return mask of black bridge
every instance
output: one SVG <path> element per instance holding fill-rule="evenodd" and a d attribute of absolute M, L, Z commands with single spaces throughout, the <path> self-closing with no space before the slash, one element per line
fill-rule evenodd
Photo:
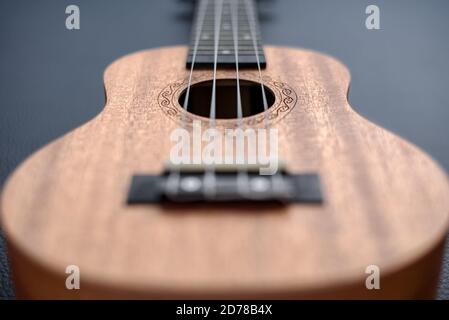
<path fill-rule="evenodd" d="M 255 170 L 224 170 L 215 168 L 211 170 L 200 168 L 201 169 L 189 170 L 175 169 L 167 170 L 160 175 L 137 175 L 133 176 L 127 200 L 129 204 L 175 203 L 272 203 L 286 204 L 291 203 L 319 203 L 323 201 L 318 174 L 313 173 L 291 174 L 283 169 L 274 175 L 261 175 Z"/>

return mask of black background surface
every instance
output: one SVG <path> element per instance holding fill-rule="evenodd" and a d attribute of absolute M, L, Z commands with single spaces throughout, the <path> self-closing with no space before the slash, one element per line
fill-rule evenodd
<path fill-rule="evenodd" d="M 107 65 L 121 56 L 141 49 L 187 43 L 190 35 L 191 6 L 189 1 L 169 0 L 86 0 L 82 1 L 50 0 L 0 0 L 0 185 L 23 159 L 45 144 L 87 121 L 102 110 L 104 100 L 102 75 Z M 386 0 L 382 1 L 348 0 L 269 0 L 261 2 L 262 32 L 265 43 L 314 49 L 333 55 L 348 66 L 352 74 L 350 100 L 354 109 L 372 121 L 398 134 L 416 144 L 433 156 L 449 172 L 449 62 L 449 44 L 447 40 L 449 29 L 449 2 L 445 0 Z M 0 298 L 12 298 L 14 293 L 8 276 L 4 242 L 0 240 Z M 65 7 L 70 4 L 78 4 L 81 10 L 81 31 L 68 31 L 65 27 Z M 365 27 L 365 7 L 370 4 L 377 4 L 381 10 L 381 31 L 368 31 Z M 438 298 L 449 298 L 449 263 L 446 259 Z"/>

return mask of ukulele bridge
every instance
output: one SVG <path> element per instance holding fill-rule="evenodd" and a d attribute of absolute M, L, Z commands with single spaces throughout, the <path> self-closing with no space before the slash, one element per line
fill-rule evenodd
<path fill-rule="evenodd" d="M 291 174 L 285 170 L 279 170 L 275 175 L 260 175 L 258 170 L 246 167 L 236 168 L 223 168 L 198 166 L 187 168 L 169 168 L 159 175 L 133 175 L 127 200 L 128 204 L 186 203 L 278 203 L 282 204 L 295 203 L 319 203 L 323 202 L 319 177 L 316 173 Z"/>

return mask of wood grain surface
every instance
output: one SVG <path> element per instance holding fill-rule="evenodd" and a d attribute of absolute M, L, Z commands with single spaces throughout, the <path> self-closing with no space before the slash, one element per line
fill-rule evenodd
<path fill-rule="evenodd" d="M 160 173 L 172 147 L 168 136 L 179 124 L 177 117 L 182 111 L 176 100 L 189 76 L 185 67 L 186 47 L 170 47 L 131 54 L 113 63 L 105 72 L 107 102 L 103 112 L 86 124 L 46 146 L 26 160 L 7 181 L 1 197 L 1 222 L 7 238 L 18 296 L 24 298 L 369 298 L 411 298 L 432 297 L 440 267 L 442 246 L 448 229 L 449 215 L 449 186 L 445 174 L 428 156 L 411 144 L 360 117 L 351 108 L 346 98 L 350 79 L 349 71 L 339 61 L 316 52 L 278 47 L 266 47 L 268 66 L 263 72 L 266 83 L 276 94 L 276 102 L 270 112 L 282 107 L 286 95 L 295 100 L 273 117 L 272 127 L 279 129 L 279 154 L 292 172 L 316 171 L 320 174 L 325 200 L 323 205 L 291 205 L 284 208 L 235 206 L 188 206 L 177 208 L 154 205 L 126 206 L 126 197 L 132 175 L 136 173 Z M 81 271 L 81 290 L 71 291 L 65 289 L 65 270 L 67 265 L 78 265 Z M 381 272 L 381 290 L 365 289 L 366 266 L 379 265 Z M 194 82 L 212 78 L 212 71 L 194 71 Z M 257 80 L 257 71 L 242 70 L 242 79 Z M 219 70 L 218 78 L 235 78 L 234 70 Z M 168 104 L 161 103 L 161 95 L 174 84 Z M 218 121 L 220 127 L 232 126 L 234 121 Z M 291 92 L 284 93 L 275 83 L 284 84 Z M 246 120 L 248 125 L 257 125 L 255 118 Z"/>

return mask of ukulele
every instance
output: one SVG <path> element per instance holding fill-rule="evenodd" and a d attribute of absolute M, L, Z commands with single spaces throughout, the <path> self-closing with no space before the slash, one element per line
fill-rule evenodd
<path fill-rule="evenodd" d="M 334 58 L 314 51 L 262 45 L 255 0 L 199 0 L 196 5 L 191 44 L 142 51 L 122 57 L 107 68 L 104 79 L 107 101 L 103 111 L 87 123 L 42 148 L 22 163 L 5 184 L 1 200 L 1 222 L 7 241 L 17 297 L 29 299 L 334 299 L 405 299 L 434 297 L 449 220 L 449 186 L 445 173 L 430 157 L 413 145 L 370 122 L 354 112 L 347 100 L 350 77 L 348 69 Z M 244 138 L 243 157 L 228 157 L 225 152 L 237 154 L 237 140 L 223 152 L 227 131 Z M 259 141 L 267 142 L 266 157 L 250 161 L 252 151 L 258 153 L 264 147 Z"/>

